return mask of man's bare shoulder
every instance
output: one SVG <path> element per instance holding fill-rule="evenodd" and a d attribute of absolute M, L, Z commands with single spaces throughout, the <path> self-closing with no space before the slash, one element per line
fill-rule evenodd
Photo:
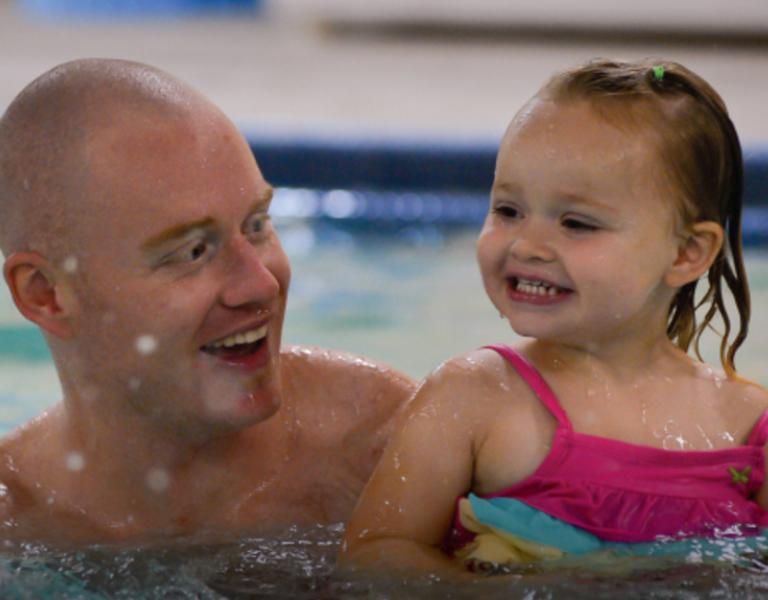
<path fill-rule="evenodd" d="M 338 443 L 347 435 L 383 433 L 387 436 L 394 417 L 415 391 L 416 384 L 411 378 L 393 368 L 360 356 L 340 351 L 308 346 L 291 346 L 283 349 L 281 354 L 283 387 L 288 405 L 294 406 L 298 414 L 313 421 L 319 425 L 318 437 L 322 437 L 324 431 L 329 442 Z"/>
<path fill-rule="evenodd" d="M 297 391 L 307 398 L 322 395 L 326 408 L 330 405 L 341 407 L 348 406 L 364 411 L 395 410 L 413 393 L 416 384 L 410 377 L 389 366 L 361 356 L 341 351 L 309 346 L 289 346 L 283 348 L 281 353 L 283 384 L 293 391 Z"/>
<path fill-rule="evenodd" d="M 39 455 L 50 441 L 47 434 L 51 417 L 46 413 L 20 426 L 0 439 L 0 532 L 6 539 L 14 537 L 16 533 L 27 529 L 26 523 L 30 515 L 38 513 L 41 508 L 41 502 L 36 491 L 39 486 L 35 484 L 45 477 L 46 470 L 44 466 L 47 462 Z"/>

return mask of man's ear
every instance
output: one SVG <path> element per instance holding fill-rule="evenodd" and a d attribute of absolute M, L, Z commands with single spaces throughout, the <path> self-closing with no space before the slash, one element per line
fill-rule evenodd
<path fill-rule="evenodd" d="M 670 287 L 677 288 L 696 280 L 708 271 L 723 245 L 724 235 L 722 226 L 713 221 L 702 221 L 689 226 L 682 235 L 676 259 L 666 273 L 665 281 Z"/>
<path fill-rule="evenodd" d="M 49 333 L 62 338 L 70 338 L 73 333 L 71 319 L 73 300 L 68 289 L 62 282 L 57 280 L 57 273 L 48 260 L 36 252 L 18 252 L 10 255 L 5 261 L 3 270 L 5 279 L 10 290 L 15 304 L 22 315 Z"/>

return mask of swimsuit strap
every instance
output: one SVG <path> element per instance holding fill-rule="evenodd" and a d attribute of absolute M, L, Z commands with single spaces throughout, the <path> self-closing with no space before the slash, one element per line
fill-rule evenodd
<path fill-rule="evenodd" d="M 545 406 L 557 420 L 561 427 L 571 430 L 572 426 L 565 412 L 562 408 L 554 392 L 533 364 L 518 351 L 506 345 L 488 345 L 483 348 L 494 350 L 509 362 Z"/>
<path fill-rule="evenodd" d="M 765 446 L 768 439 L 768 409 L 761 416 L 753 428 L 747 441 L 747 445 L 761 446 Z"/>

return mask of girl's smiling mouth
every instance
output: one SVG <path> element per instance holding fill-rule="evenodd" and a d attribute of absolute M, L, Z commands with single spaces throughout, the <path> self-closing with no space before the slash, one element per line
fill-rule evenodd
<path fill-rule="evenodd" d="M 507 293 L 509 298 L 514 301 L 525 302 L 536 304 L 550 304 L 563 301 L 573 293 L 573 290 L 558 286 L 554 284 L 540 279 L 512 276 L 507 278 Z"/>

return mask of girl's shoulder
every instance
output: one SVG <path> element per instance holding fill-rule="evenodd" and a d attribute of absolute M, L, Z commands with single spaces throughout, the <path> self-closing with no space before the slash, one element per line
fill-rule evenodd
<path fill-rule="evenodd" d="M 724 399 L 732 403 L 736 403 L 763 412 L 768 410 L 768 389 L 757 383 L 739 375 L 727 375 L 721 372 L 718 372 L 708 367 L 703 377 L 705 378 L 710 377 L 718 390 L 720 391 Z"/>
<path fill-rule="evenodd" d="M 750 435 L 755 426 L 761 418 L 768 410 L 768 390 L 761 385 L 740 376 L 727 376 L 723 374 L 714 374 L 714 386 L 721 410 L 721 414 L 732 431 L 739 432 L 738 438 L 745 438 Z"/>
<path fill-rule="evenodd" d="M 768 411 L 768 389 L 757 383 L 740 377 L 731 377 L 729 380 L 728 391 L 733 401 L 742 403 L 760 415 Z"/>
<path fill-rule="evenodd" d="M 537 401 L 535 395 L 528 384 L 503 356 L 494 350 L 487 348 L 479 348 L 447 360 L 430 373 L 421 383 L 414 399 L 417 401 L 447 405 L 457 408 L 473 409 L 479 406 L 483 411 L 501 408 L 507 409 Z"/>

